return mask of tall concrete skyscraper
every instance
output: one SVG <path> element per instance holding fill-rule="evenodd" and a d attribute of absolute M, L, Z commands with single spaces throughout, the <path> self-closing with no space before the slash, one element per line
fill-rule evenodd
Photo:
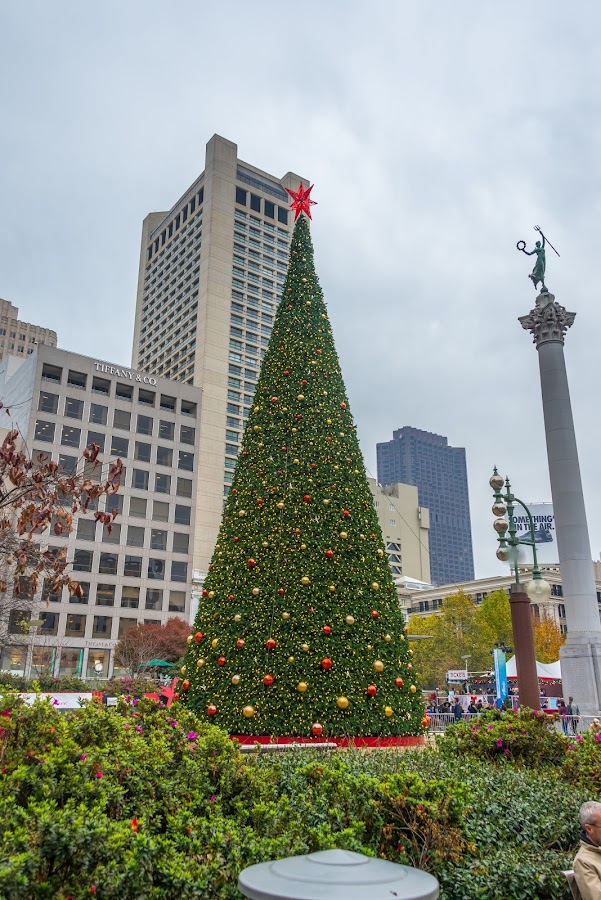
<path fill-rule="evenodd" d="M 473 552 L 465 448 L 449 447 L 447 437 L 409 427 L 404 427 L 393 432 L 393 440 L 376 445 L 378 482 L 384 486 L 399 482 L 417 486 L 419 506 L 429 508 L 430 518 L 429 542 L 431 580 L 436 585 L 468 581 L 474 578 Z"/>
<path fill-rule="evenodd" d="M 132 361 L 134 367 L 156 375 L 182 381 L 202 387 L 194 560 L 195 568 L 206 573 L 220 524 L 224 497 L 229 491 L 244 426 L 251 404 L 261 361 L 271 333 L 275 312 L 286 275 L 293 224 L 286 187 L 297 190 L 301 181 L 306 188 L 310 182 L 290 172 L 282 177 L 273 176 L 237 158 L 237 145 L 215 134 L 206 147 L 205 169 L 169 211 L 150 213 L 143 224 Z"/>

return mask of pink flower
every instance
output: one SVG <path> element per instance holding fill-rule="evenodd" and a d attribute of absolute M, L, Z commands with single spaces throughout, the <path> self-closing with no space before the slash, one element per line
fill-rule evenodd
<path fill-rule="evenodd" d="M 53 705 L 59 705 L 59 703 L 58 699 L 54 698 L 53 699 L 52 701 Z"/>
<path fill-rule="evenodd" d="M 506 748 L 504 751 L 504 755 L 507 756 L 509 756 L 509 751 L 510 753 L 509 749 Z"/>
<path fill-rule="evenodd" d="M 103 772 L 99 771 L 98 770 L 95 774 L 95 776 L 98 780 L 99 779 L 103 777 Z"/>
<path fill-rule="evenodd" d="M 136 729 L 139 734 L 143 734 L 144 733 L 143 728 L 141 725 L 137 725 L 136 728 Z"/>
<path fill-rule="evenodd" d="M 129 730 L 130 726 L 130 725 L 126 723 L 124 726 L 124 728 L 125 730 Z"/>
<path fill-rule="evenodd" d="M 85 761 L 87 757 L 87 754 L 82 754 L 80 758 L 80 761 Z"/>
<path fill-rule="evenodd" d="M 214 794 L 212 794 L 210 798 L 210 802 L 213 803 L 216 801 L 216 795 Z"/>
<path fill-rule="evenodd" d="M 9 717 L 10 717 L 11 713 L 12 712 L 8 709 L 7 709 L 0 711 L 0 716 Z"/>
<path fill-rule="evenodd" d="M 601 742 L 601 733 L 597 733 L 595 736 L 595 740 L 599 742 Z"/>
<path fill-rule="evenodd" d="M 582 741 L 582 734 L 581 736 L 580 734 L 575 736 L 575 739 L 577 742 Z"/>
<path fill-rule="evenodd" d="M 496 746 L 499 748 L 501 748 L 503 746 L 503 742 L 502 739 L 498 739 L 496 742 Z"/>
<path fill-rule="evenodd" d="M 136 697 L 133 701 L 133 706 L 137 706 L 139 702 L 139 699 L 137 698 Z"/>
<path fill-rule="evenodd" d="M 493 728 L 493 727 L 490 723 L 487 727 L 487 728 L 490 732 Z"/>
<path fill-rule="evenodd" d="M 574 744 L 570 744 L 568 748 L 569 750 L 573 751 L 575 750 L 575 746 Z"/>
<path fill-rule="evenodd" d="M 195 732 L 190 732 L 186 735 L 187 739 L 192 741 L 197 739 L 197 733 Z"/>
<path fill-rule="evenodd" d="M 174 728 L 177 727 L 178 723 L 176 719 L 170 718 L 169 721 L 169 725 Z"/>

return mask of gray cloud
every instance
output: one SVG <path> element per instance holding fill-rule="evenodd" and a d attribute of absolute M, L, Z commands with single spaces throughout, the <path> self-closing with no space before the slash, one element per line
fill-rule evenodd
<path fill-rule="evenodd" d="M 516 239 L 533 240 L 532 224 L 541 224 L 563 256 L 548 259 L 549 283 L 560 302 L 579 313 L 566 347 L 594 556 L 600 549 L 596 339 L 601 326 L 597 282 L 601 163 L 599 7 L 590 0 L 574 8 L 553 0 L 542 8 L 521 3 L 479 4 L 308 2 L 300 9 L 270 2 L 209 4 L 107 1 L 100 7 L 60 0 L 4 5 L 0 65 L 2 141 L 0 148 L 0 295 L 19 305 L 23 317 L 56 328 L 62 346 L 124 363 L 129 362 L 141 221 L 149 210 L 167 208 L 202 169 L 205 143 L 215 131 L 237 142 L 240 156 L 276 174 L 291 169 L 314 180 L 316 259 L 368 468 L 375 470 L 375 443 L 405 423 L 439 432 L 467 448 L 476 561 L 480 575 L 497 570 L 487 482 L 493 463 L 511 475 L 517 493 L 531 499 L 550 499 L 535 350 L 516 320 L 532 306 L 535 294 L 527 278 L 530 262 L 515 251 Z"/>

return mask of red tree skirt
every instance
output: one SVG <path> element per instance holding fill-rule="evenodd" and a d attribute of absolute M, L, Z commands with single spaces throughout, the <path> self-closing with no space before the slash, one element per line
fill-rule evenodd
<path fill-rule="evenodd" d="M 275 737 L 264 735 L 257 736 L 239 735 L 230 735 L 230 739 L 238 741 L 242 745 L 267 744 L 283 745 L 300 743 L 305 744 L 312 744 L 334 743 L 340 747 L 347 747 L 351 746 L 360 747 L 406 747 L 419 746 L 425 744 L 425 739 L 424 735 L 414 736 L 372 737 L 332 737 L 328 736 L 312 737 Z"/>

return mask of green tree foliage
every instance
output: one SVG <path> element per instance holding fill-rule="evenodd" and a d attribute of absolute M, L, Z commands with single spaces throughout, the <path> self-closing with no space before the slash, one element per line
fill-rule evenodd
<path fill-rule="evenodd" d="M 543 608 L 539 618 L 534 618 L 533 623 L 534 640 L 536 659 L 542 663 L 550 663 L 558 660 L 560 647 L 565 643 L 565 637 L 555 619 Z"/>
<path fill-rule="evenodd" d="M 491 663 L 490 651 L 497 638 L 493 627 L 486 617 L 480 617 L 480 612 L 469 595 L 461 591 L 444 597 L 440 614 L 433 614 L 427 617 L 413 617 L 409 624 L 409 633 L 431 635 L 432 639 L 414 641 L 414 662 L 425 686 L 432 687 L 444 687 L 446 683 L 446 674 L 449 669 L 463 668 L 464 663 L 461 657 L 469 655 L 468 668 L 472 671 L 482 671 L 490 669 Z"/>
<path fill-rule="evenodd" d="M 423 710 L 402 618 L 351 415 L 324 301 L 314 268 L 312 244 L 307 219 L 301 215 L 294 229 L 288 274 L 249 418 L 185 663 L 184 697 L 192 708 L 234 734 L 312 735 L 318 722 L 326 735 L 400 735 L 420 733 Z"/>
<path fill-rule="evenodd" d="M 505 590 L 497 590 L 487 595 L 477 609 L 477 620 L 481 623 L 486 623 L 494 634 L 494 641 L 502 642 L 507 645 L 513 646 L 513 634 L 509 598 Z"/>

